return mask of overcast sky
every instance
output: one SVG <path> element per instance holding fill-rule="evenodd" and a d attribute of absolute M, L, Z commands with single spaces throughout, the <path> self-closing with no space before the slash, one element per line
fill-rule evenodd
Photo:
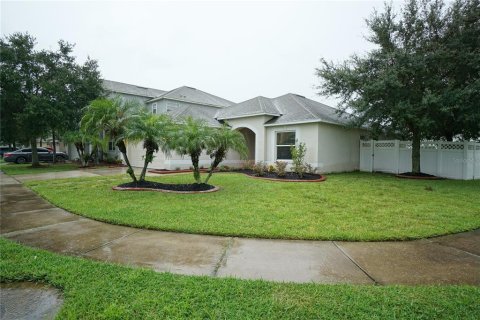
<path fill-rule="evenodd" d="M 81 63 L 89 56 L 98 60 L 103 78 L 118 81 L 165 90 L 170 90 L 183 85 L 191 86 L 233 101 L 238 102 L 258 96 L 274 97 L 291 92 L 335 106 L 335 99 L 318 96 L 314 87 L 319 82 L 314 73 L 321 57 L 339 62 L 353 53 L 362 53 L 372 47 L 364 38 L 367 33 L 364 19 L 370 15 L 374 8 L 382 9 L 383 3 L 378 1 L 296 2 L 142 2 L 97 2 L 82 1 L 72 2 L 17 1 L 11 2 L 1 1 L 1 36 L 17 32 L 28 32 L 37 38 L 38 48 L 55 48 L 59 38 L 76 44 L 74 53 Z"/>

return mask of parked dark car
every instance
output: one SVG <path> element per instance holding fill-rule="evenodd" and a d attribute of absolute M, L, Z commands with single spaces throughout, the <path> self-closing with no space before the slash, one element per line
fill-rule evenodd
<path fill-rule="evenodd" d="M 1 146 L 0 149 L 0 157 L 2 157 L 3 158 L 5 153 L 15 151 L 18 149 L 16 148 L 5 146 Z"/>
<path fill-rule="evenodd" d="M 32 162 L 32 153 L 31 148 L 24 148 L 12 152 L 4 153 L 4 160 L 7 162 L 12 162 L 22 164 L 20 163 Z M 49 162 L 53 161 L 53 152 L 45 148 L 37 148 L 38 153 L 39 161 L 45 162 Z M 62 162 L 68 159 L 68 154 L 61 152 L 56 152 L 56 161 Z"/>

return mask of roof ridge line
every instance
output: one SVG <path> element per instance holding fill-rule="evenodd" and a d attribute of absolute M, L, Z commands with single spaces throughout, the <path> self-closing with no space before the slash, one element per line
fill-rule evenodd
<path fill-rule="evenodd" d="M 237 104 L 235 103 L 234 102 L 220 97 L 204 91 L 200 89 L 195 88 L 186 86 L 183 87 L 187 87 L 198 91 L 202 93 L 215 98 L 216 99 L 218 99 L 226 101 L 230 103 Z"/>
<path fill-rule="evenodd" d="M 291 93 L 289 94 L 292 95 L 294 100 L 295 100 L 309 113 L 313 116 L 315 117 L 319 117 L 316 115 L 307 108 L 302 102 L 298 100 L 296 95 Z M 318 118 L 321 119 L 323 118 Z"/>

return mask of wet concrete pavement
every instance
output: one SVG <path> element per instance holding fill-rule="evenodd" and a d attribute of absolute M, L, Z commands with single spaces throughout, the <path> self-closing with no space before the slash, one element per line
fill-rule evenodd
<path fill-rule="evenodd" d="M 145 230 L 108 224 L 80 217 L 53 206 L 19 183 L 16 179 L 0 174 L 1 203 L 0 232 L 2 236 L 26 245 L 65 254 L 74 255 L 97 260 L 150 268 L 161 272 L 165 271 L 182 274 L 295 282 L 372 284 L 463 284 L 480 285 L 480 230 L 437 238 L 402 242 L 361 242 L 305 241 L 250 239 L 197 235 Z M 112 170 L 88 171 L 93 175 L 108 175 L 121 173 L 121 168 Z M 72 177 L 76 174 L 63 173 L 62 177 Z"/>
<path fill-rule="evenodd" d="M 24 282 L 16 283 L 0 283 L 0 298 L 1 302 L 0 309 L 0 319 L 4 320 L 23 319 L 54 319 L 63 302 L 62 294 L 59 290 L 43 284 Z"/>

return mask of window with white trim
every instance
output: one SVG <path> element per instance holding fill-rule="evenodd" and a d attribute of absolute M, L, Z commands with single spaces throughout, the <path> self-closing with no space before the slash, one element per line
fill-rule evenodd
<path fill-rule="evenodd" d="M 295 145 L 296 138 L 295 135 L 295 131 L 285 131 L 281 132 L 276 132 L 276 159 L 279 160 L 292 160 L 291 147 Z"/>
<path fill-rule="evenodd" d="M 108 151 L 114 151 L 116 150 L 116 146 L 114 142 L 113 141 L 109 141 L 108 146 Z"/>
<path fill-rule="evenodd" d="M 157 114 L 157 103 L 153 103 L 152 106 L 152 114 Z"/>

